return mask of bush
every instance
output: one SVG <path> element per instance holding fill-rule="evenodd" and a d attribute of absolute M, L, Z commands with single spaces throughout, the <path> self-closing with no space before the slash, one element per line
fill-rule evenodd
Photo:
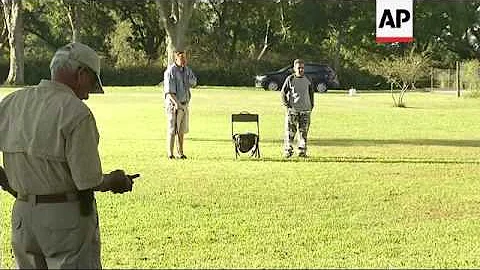
<path fill-rule="evenodd" d="M 275 66 L 268 62 L 264 61 L 254 61 L 256 62 L 238 60 L 221 65 L 212 65 L 208 64 L 198 65 L 193 65 L 192 68 L 198 79 L 198 83 L 202 85 L 211 85 L 234 86 L 253 86 L 254 84 L 255 76 L 261 73 L 276 70 L 284 66 Z"/>
<path fill-rule="evenodd" d="M 24 79 L 25 85 L 34 85 L 39 83 L 41 79 L 46 79 L 50 78 L 49 62 L 40 60 L 35 60 L 31 61 L 26 61 L 24 67 Z M 8 76 L 9 70 L 9 62 L 0 62 L 0 84 L 4 83 Z"/>
<path fill-rule="evenodd" d="M 139 67 L 117 68 L 106 67 L 103 71 L 101 77 L 104 85 L 127 86 L 135 86 L 156 85 L 163 81 L 163 76 L 164 68 L 160 67 L 150 66 L 152 67 Z"/>
<path fill-rule="evenodd" d="M 160 67 L 139 67 L 119 68 L 117 69 L 109 67 L 102 68 L 101 75 L 102 81 L 104 85 L 128 86 L 141 85 L 156 85 L 163 80 L 163 74 L 164 68 Z M 31 60 L 25 62 L 25 85 L 35 85 L 39 83 L 41 79 L 50 79 L 49 61 L 45 60 Z M 9 63 L 0 63 L 0 81 L 3 82 L 7 78 L 9 69 Z"/>
<path fill-rule="evenodd" d="M 471 60 L 464 63 L 463 68 L 463 74 L 462 78 L 467 90 L 469 90 L 469 92 L 467 96 L 476 98 L 480 97 L 480 61 L 475 59 L 476 60 Z"/>
<path fill-rule="evenodd" d="M 25 61 L 25 67 L 24 65 L 25 71 L 24 76 L 25 84 L 28 85 L 35 85 L 39 83 L 41 79 L 49 79 L 50 77 L 50 71 L 49 67 L 50 61 L 44 60 L 28 60 L 30 61 Z"/>
<path fill-rule="evenodd" d="M 212 63 L 192 63 L 191 67 L 198 79 L 198 84 L 203 85 L 244 86 L 253 86 L 256 75 L 263 73 L 277 70 L 288 64 L 284 62 L 279 63 L 267 61 L 236 60 L 231 62 L 218 64 Z M 101 76 L 103 84 L 107 86 L 138 86 L 156 85 L 163 81 L 164 67 L 154 65 L 146 67 L 122 67 L 116 68 L 108 64 L 102 68 Z M 383 78 L 368 73 L 355 67 L 347 67 L 336 71 L 340 81 L 340 89 L 346 89 L 353 86 L 357 89 L 387 89 L 390 87 Z M 41 79 L 50 79 L 49 60 L 32 59 L 25 61 L 25 85 L 34 85 L 39 83 Z M 0 62 L 0 82 L 4 82 L 8 75 L 9 66 L 8 62 Z"/>
<path fill-rule="evenodd" d="M 349 67 L 350 68 L 342 68 L 336 72 L 339 80 L 341 89 L 347 89 L 352 87 L 358 90 L 369 90 L 378 89 L 382 90 L 389 89 L 390 86 L 383 77 L 373 75 L 363 70 L 357 68 L 353 68 Z"/>

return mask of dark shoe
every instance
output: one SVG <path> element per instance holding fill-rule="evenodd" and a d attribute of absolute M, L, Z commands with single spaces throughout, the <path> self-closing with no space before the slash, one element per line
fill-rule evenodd
<path fill-rule="evenodd" d="M 187 159 L 187 155 L 186 157 L 183 153 L 182 155 L 178 157 L 181 159 Z"/>
<path fill-rule="evenodd" d="M 298 156 L 300 157 L 307 158 L 308 157 L 305 152 L 300 152 Z"/>
<path fill-rule="evenodd" d="M 170 155 L 169 154 L 168 159 L 174 159 L 176 158 L 172 155 Z"/>
<path fill-rule="evenodd" d="M 293 154 L 293 152 L 286 152 L 284 155 L 285 158 L 290 158 Z"/>

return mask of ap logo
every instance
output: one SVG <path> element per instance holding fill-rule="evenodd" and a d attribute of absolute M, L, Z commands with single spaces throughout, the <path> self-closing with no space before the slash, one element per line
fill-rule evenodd
<path fill-rule="evenodd" d="M 376 0 L 376 42 L 379 43 L 406 42 L 413 42 L 413 0 L 399 0 L 395 1 L 389 0 Z"/>

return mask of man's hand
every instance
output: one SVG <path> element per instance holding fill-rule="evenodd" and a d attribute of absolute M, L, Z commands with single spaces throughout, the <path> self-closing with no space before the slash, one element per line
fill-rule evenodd
<path fill-rule="evenodd" d="M 132 181 L 133 183 L 133 179 L 140 177 L 140 174 L 136 173 L 138 174 L 128 175 L 126 176 L 129 177 Z"/>
<path fill-rule="evenodd" d="M 176 110 L 178 109 L 178 102 L 177 102 L 175 94 L 171 93 L 169 93 L 168 92 L 167 97 L 170 101 L 175 111 Z"/>
<path fill-rule="evenodd" d="M 110 190 L 114 193 L 123 193 L 128 191 L 132 191 L 133 185 L 133 179 L 134 179 L 140 176 L 139 174 L 130 175 L 124 174 L 126 173 L 122 170 L 115 170 L 104 176 L 103 181 L 105 182 L 101 185 L 103 186 L 103 190 L 101 191 L 106 191 Z"/>
<path fill-rule="evenodd" d="M 197 80 L 193 75 L 189 77 L 189 84 L 191 88 L 196 88 L 197 86 Z"/>

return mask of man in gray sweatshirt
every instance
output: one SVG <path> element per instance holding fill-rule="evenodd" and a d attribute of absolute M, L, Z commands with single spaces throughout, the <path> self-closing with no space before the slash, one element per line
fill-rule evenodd
<path fill-rule="evenodd" d="M 307 136 L 310 124 L 311 112 L 314 106 L 314 90 L 311 82 L 304 74 L 304 62 L 301 58 L 294 61 L 294 74 L 288 76 L 285 81 L 282 88 L 281 93 L 283 104 L 287 109 L 286 113 L 285 124 L 284 155 L 287 159 L 293 155 L 293 142 L 298 129 L 299 134 L 298 141 L 298 155 L 301 157 L 307 157 Z"/>

